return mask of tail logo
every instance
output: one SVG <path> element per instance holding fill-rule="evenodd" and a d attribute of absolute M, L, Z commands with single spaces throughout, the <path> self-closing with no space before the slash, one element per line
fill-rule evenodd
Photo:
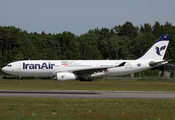
<path fill-rule="evenodd" d="M 166 46 L 167 45 L 160 47 L 160 48 L 156 46 L 155 49 L 156 49 L 156 53 L 160 56 L 163 56 L 159 53 L 163 50 L 165 50 Z"/>

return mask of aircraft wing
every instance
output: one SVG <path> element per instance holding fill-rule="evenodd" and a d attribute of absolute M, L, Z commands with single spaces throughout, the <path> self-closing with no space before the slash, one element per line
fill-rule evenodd
<path fill-rule="evenodd" d="M 116 66 L 108 67 L 96 67 L 84 68 L 74 69 L 63 71 L 56 71 L 53 73 L 51 74 L 54 75 L 59 72 L 69 72 L 77 74 L 83 74 L 84 73 L 93 74 L 94 72 L 105 71 L 110 68 L 113 68 L 120 67 L 124 66 L 126 62 L 122 62 L 122 63 Z"/>
<path fill-rule="evenodd" d="M 105 71 L 110 68 L 113 68 L 120 67 L 124 66 L 126 62 L 122 62 L 122 63 L 116 66 L 108 67 L 97 67 L 85 68 L 75 69 L 71 70 L 71 72 L 76 73 L 83 73 L 87 72 L 88 73 L 92 73 L 100 71 Z"/>

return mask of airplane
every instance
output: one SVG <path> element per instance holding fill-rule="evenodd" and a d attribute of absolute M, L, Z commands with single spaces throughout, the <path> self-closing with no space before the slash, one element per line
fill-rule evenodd
<path fill-rule="evenodd" d="M 57 80 L 59 81 L 78 80 L 83 80 L 81 79 L 87 80 L 90 78 L 96 77 L 107 76 L 118 76 L 135 73 L 149 69 L 168 63 L 168 60 L 164 60 L 163 58 L 167 49 L 171 35 L 167 34 L 164 34 L 156 41 L 144 55 L 137 59 L 133 60 L 26 60 L 18 61 L 7 64 L 7 66 L 3 67 L 2 70 L 3 71 L 9 74 L 20 76 L 37 77 L 52 77 Z"/>

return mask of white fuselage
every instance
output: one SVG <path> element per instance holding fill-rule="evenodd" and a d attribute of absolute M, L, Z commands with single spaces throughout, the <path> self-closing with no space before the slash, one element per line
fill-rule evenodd
<path fill-rule="evenodd" d="M 117 76 L 129 74 L 145 70 L 151 68 L 148 61 L 151 61 L 151 59 L 149 60 L 105 60 L 28 60 L 13 62 L 4 67 L 5 68 L 1 69 L 7 73 L 20 76 L 30 76 L 37 77 L 54 76 L 55 73 L 62 72 L 69 72 L 73 71 L 77 69 L 83 69 L 97 67 L 105 67 L 109 68 L 105 71 L 101 71 L 95 72 L 89 76 L 92 76 L 90 77 L 103 76 Z M 125 61 L 126 63 L 124 66 L 120 67 L 113 67 L 120 64 Z"/>

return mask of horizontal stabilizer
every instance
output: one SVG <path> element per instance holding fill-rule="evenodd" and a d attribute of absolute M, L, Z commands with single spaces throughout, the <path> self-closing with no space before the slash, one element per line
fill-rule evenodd
<path fill-rule="evenodd" d="M 152 67 L 156 67 L 154 66 L 165 64 L 169 62 L 169 61 L 173 61 L 171 60 L 165 60 L 163 61 L 155 62 L 153 61 L 149 62 L 149 65 Z"/>

